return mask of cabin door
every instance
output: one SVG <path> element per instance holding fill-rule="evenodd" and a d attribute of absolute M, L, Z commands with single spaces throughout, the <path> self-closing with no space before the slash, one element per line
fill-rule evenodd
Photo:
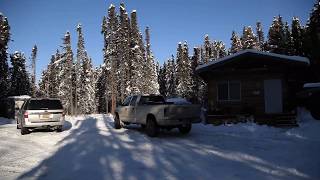
<path fill-rule="evenodd" d="M 279 79 L 270 79 L 264 81 L 264 91 L 265 109 L 265 113 L 267 114 L 278 113 L 282 113 L 283 109 L 283 104 L 282 99 L 283 101 L 282 94 L 282 81 Z"/>

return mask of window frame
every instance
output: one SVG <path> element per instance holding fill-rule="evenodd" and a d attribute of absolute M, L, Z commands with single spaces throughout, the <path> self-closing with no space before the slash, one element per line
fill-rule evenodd
<path fill-rule="evenodd" d="M 224 80 L 226 81 L 221 81 L 217 82 L 216 87 L 217 93 L 216 91 L 217 95 L 217 101 L 220 102 L 240 102 L 242 99 L 242 85 L 240 80 Z M 239 99 L 231 99 L 230 92 L 230 84 L 232 83 L 239 83 Z M 228 98 L 225 100 L 220 99 L 219 96 L 219 85 L 221 84 L 227 84 L 228 90 Z"/>

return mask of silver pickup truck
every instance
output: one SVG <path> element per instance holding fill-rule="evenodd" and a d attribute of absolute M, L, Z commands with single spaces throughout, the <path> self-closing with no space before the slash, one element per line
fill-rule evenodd
<path fill-rule="evenodd" d="M 154 95 L 143 96 L 141 95 L 128 96 L 121 105 L 116 108 L 115 114 L 114 127 L 119 130 L 124 124 L 127 125 L 131 123 L 135 124 L 139 124 L 146 129 L 147 134 L 152 137 L 157 136 L 160 128 L 169 130 L 173 128 L 178 128 L 181 133 L 186 134 L 190 132 L 193 123 L 198 123 L 201 121 L 200 117 L 201 111 L 201 107 L 198 105 L 187 104 L 185 105 L 176 105 L 172 103 L 166 102 L 162 96 Z"/>

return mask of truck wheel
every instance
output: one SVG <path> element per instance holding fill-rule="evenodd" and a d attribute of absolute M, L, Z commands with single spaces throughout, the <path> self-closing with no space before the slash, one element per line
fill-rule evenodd
<path fill-rule="evenodd" d="M 159 131 L 159 128 L 154 118 L 150 118 L 147 120 L 146 129 L 147 135 L 151 137 L 156 137 Z"/>
<path fill-rule="evenodd" d="M 179 129 L 180 133 L 184 134 L 188 134 L 191 130 L 192 126 L 191 124 L 187 124 L 179 126 Z"/>
<path fill-rule="evenodd" d="M 29 130 L 26 128 L 22 126 L 21 127 L 20 131 L 21 129 L 21 135 L 24 135 L 29 133 Z"/>
<path fill-rule="evenodd" d="M 117 113 L 114 120 L 114 128 L 117 129 L 121 129 L 121 121 Z"/>
<path fill-rule="evenodd" d="M 62 125 L 61 125 L 57 127 L 56 130 L 58 132 L 62 132 L 62 128 L 63 129 Z"/>

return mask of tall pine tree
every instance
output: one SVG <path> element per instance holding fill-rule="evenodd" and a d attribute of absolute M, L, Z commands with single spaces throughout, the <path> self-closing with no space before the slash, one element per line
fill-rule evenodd
<path fill-rule="evenodd" d="M 8 80 L 9 76 L 8 57 L 7 48 L 8 50 L 8 43 L 10 40 L 10 27 L 7 18 L 0 13 L 0 75 L 1 73 L 0 80 L 0 99 L 6 97 L 8 94 L 9 87 L 10 85 Z"/>
<path fill-rule="evenodd" d="M 272 24 L 269 29 L 268 38 L 268 50 L 271 52 L 281 54 L 285 54 L 286 50 L 285 45 L 285 36 L 284 25 L 282 19 L 283 18 L 279 15 L 280 16 L 274 17 Z"/>
<path fill-rule="evenodd" d="M 74 114 L 74 92 L 73 82 L 72 80 L 74 71 L 73 62 L 73 54 L 71 46 L 71 39 L 70 34 L 71 33 L 67 32 L 66 33 L 63 40 L 63 50 L 62 59 L 60 63 L 61 64 L 61 68 L 59 76 L 60 80 L 61 80 L 59 86 L 59 96 L 65 109 L 68 114 Z"/>
<path fill-rule="evenodd" d="M 230 53 L 233 54 L 237 52 L 242 50 L 242 44 L 241 40 L 238 35 L 237 35 L 235 31 L 232 31 L 231 44 Z"/>
<path fill-rule="evenodd" d="M 84 45 L 85 44 L 83 35 L 82 30 L 82 26 L 79 24 L 77 27 L 78 36 L 77 61 L 76 71 L 77 77 L 77 84 L 78 82 L 76 93 L 76 104 L 78 108 L 76 108 L 76 113 L 85 114 L 87 114 L 95 112 L 96 104 L 95 105 L 94 81 L 94 77 L 91 60 L 88 56 Z"/>
<path fill-rule="evenodd" d="M 11 86 L 10 95 L 18 96 L 19 95 L 30 95 L 31 91 L 29 76 L 26 70 L 26 65 L 25 67 L 26 61 L 26 59 L 24 55 L 20 52 L 17 51 L 11 55 L 10 56 L 11 63 L 12 65 L 11 73 L 11 78 L 10 83 L 11 81 Z"/>
<path fill-rule="evenodd" d="M 244 27 L 243 30 L 243 34 L 241 38 L 242 42 L 242 48 L 245 49 L 256 49 L 258 48 L 257 39 L 251 27 L 252 26 L 247 26 L 249 27 Z"/>

